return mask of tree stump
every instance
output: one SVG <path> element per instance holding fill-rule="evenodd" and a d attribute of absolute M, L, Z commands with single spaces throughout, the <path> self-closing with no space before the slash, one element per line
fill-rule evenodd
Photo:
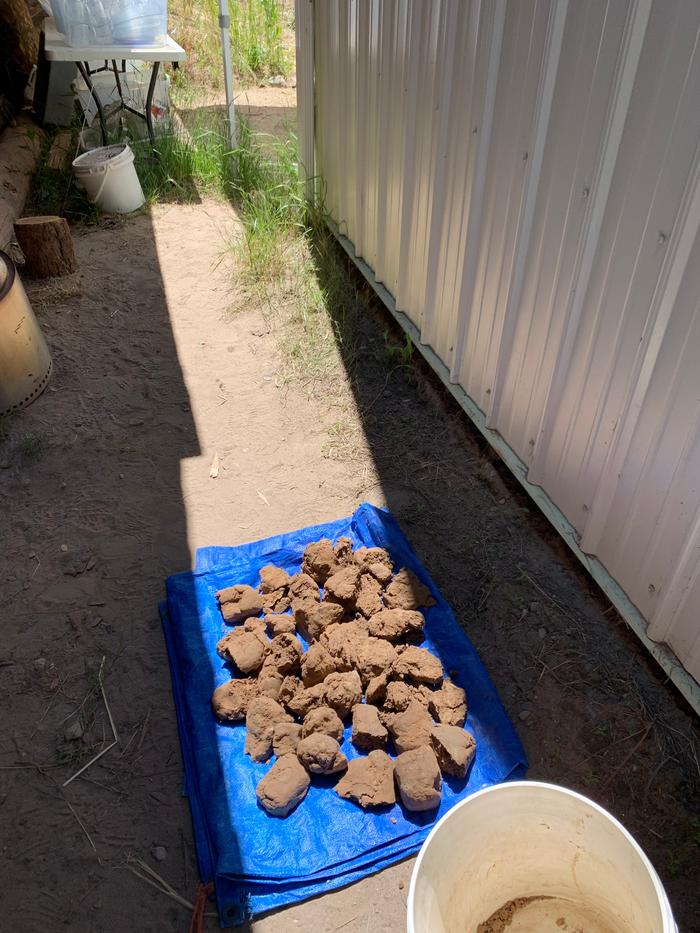
<path fill-rule="evenodd" d="M 24 217 L 14 223 L 15 235 L 25 257 L 27 272 L 36 277 L 41 278 L 65 275 L 76 271 L 77 263 L 68 224 L 65 219 L 55 216 Z"/>

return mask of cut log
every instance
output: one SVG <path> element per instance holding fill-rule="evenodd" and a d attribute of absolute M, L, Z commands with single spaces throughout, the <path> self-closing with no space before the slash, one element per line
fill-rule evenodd
<path fill-rule="evenodd" d="M 14 223 L 15 235 L 25 257 L 27 272 L 35 277 L 42 278 L 65 275 L 76 271 L 77 263 L 69 227 L 65 219 L 57 216 L 24 217 Z"/>

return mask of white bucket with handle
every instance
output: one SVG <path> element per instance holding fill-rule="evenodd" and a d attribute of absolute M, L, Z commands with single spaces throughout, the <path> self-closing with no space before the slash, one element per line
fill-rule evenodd
<path fill-rule="evenodd" d="M 545 783 L 521 781 L 505 783 L 480 791 L 459 803 L 438 822 L 424 843 L 414 867 L 408 898 L 408 933 L 563 933 L 584 930 L 588 933 L 678 933 L 669 902 L 657 873 L 633 837 L 603 808 L 574 791 Z"/>
<path fill-rule="evenodd" d="M 129 213 L 144 205 L 145 197 L 134 164 L 134 154 L 128 144 L 121 143 L 91 150 L 77 157 L 72 164 L 73 171 L 76 181 L 84 187 L 90 200 L 104 211 L 110 213 Z"/>

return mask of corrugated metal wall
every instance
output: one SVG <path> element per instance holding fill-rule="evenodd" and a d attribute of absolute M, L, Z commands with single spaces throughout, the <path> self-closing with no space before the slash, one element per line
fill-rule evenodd
<path fill-rule="evenodd" d="M 313 4 L 316 172 L 324 181 L 326 207 L 356 250 L 458 383 L 526 466 L 530 482 L 541 486 L 575 529 L 582 552 L 596 556 L 646 619 L 651 638 L 667 642 L 694 679 L 700 680 L 700 8 L 697 0 L 317 0 Z"/>

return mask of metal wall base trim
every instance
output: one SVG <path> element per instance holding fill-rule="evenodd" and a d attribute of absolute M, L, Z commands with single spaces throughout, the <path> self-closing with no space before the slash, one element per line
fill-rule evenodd
<path fill-rule="evenodd" d="M 529 482 L 527 475 L 527 467 L 499 433 L 487 427 L 484 414 L 462 387 L 450 381 L 449 370 L 429 345 L 421 343 L 420 331 L 403 312 L 397 310 L 394 298 L 385 286 L 376 280 L 373 270 L 361 257 L 357 256 L 352 242 L 340 232 L 334 223 L 329 222 L 329 227 L 355 265 L 397 322 L 410 337 L 413 343 L 481 433 L 498 454 L 615 607 L 618 612 L 690 705 L 696 714 L 700 716 L 700 686 L 685 669 L 668 646 L 651 640 L 647 634 L 647 622 L 623 590 L 598 559 L 583 552 L 578 544 L 578 534 L 567 519 L 542 488 Z"/>

